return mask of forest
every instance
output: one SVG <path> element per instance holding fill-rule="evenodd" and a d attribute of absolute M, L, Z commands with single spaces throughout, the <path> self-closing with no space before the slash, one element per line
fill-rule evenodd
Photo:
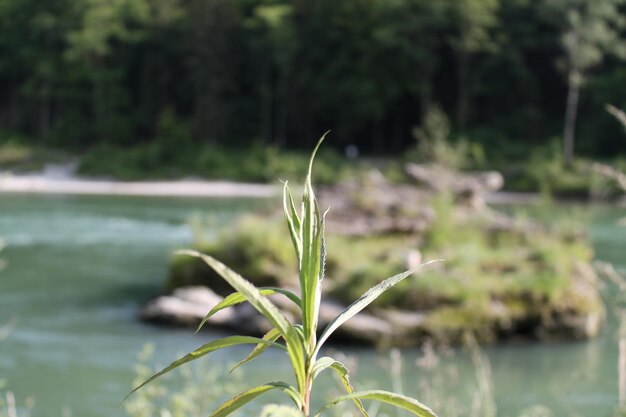
<path fill-rule="evenodd" d="M 171 153 L 201 146 L 238 149 L 269 146 L 289 150 L 309 150 L 322 132 L 331 129 L 333 138 L 329 145 L 342 153 L 347 145 L 356 145 L 362 155 L 383 156 L 400 154 L 415 144 L 415 132 L 431 109 L 440 109 L 449 117 L 454 140 L 465 138 L 482 146 L 488 159 L 514 160 L 564 140 L 566 161 L 575 154 L 598 158 L 615 157 L 626 150 L 620 127 L 604 109 L 607 102 L 622 108 L 626 103 L 623 86 L 626 81 L 623 0 L 290 0 L 1 0 L 0 5 L 0 140 L 67 150 L 81 155 L 97 149 L 127 149 L 158 144 L 156 160 L 166 160 Z"/>

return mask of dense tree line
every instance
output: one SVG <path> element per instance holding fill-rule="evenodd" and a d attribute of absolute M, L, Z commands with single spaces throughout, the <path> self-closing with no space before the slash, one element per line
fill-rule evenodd
<path fill-rule="evenodd" d="M 433 106 L 440 107 L 450 116 L 455 132 L 485 144 L 488 150 L 522 149 L 541 144 L 562 133 L 567 104 L 569 121 L 564 132 L 572 137 L 577 125 L 577 151 L 601 156 L 625 149 L 619 139 L 619 129 L 603 111 L 605 102 L 626 106 L 626 69 L 620 60 L 624 55 L 623 0 L 109 0 L 0 0 L 0 127 L 5 135 L 17 133 L 37 143 L 80 150 L 102 143 L 124 146 L 158 140 L 173 146 L 198 143 L 232 146 L 265 143 L 287 148 L 308 147 L 324 131 L 332 128 L 335 147 L 355 143 L 366 152 L 399 152 L 415 142 L 411 133 Z"/>

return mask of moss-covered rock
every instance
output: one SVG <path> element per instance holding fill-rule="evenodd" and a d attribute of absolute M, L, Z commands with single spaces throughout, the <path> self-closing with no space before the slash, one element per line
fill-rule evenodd
<path fill-rule="evenodd" d="M 422 210 L 400 210 L 403 199 L 392 200 L 378 214 L 356 196 L 350 197 L 359 187 L 353 186 L 337 188 L 342 191 L 339 205 L 359 218 L 350 219 L 343 211 L 340 223 L 329 213 L 327 247 L 325 294 L 340 304 L 347 305 L 381 280 L 418 265 L 425 259 L 445 259 L 412 278 L 405 280 L 376 300 L 368 309 L 369 314 L 392 324 L 393 331 L 385 333 L 389 340 L 376 342 L 404 345 L 418 343 L 425 335 L 453 341 L 461 340 L 464 332 L 470 331 L 484 342 L 520 337 L 543 339 L 576 339 L 592 337 L 598 332 L 604 316 L 594 273 L 590 266 L 593 253 L 583 233 L 542 225 L 535 221 L 508 216 L 480 206 L 468 205 L 461 206 L 454 196 L 444 193 L 419 191 L 419 202 L 428 206 Z M 274 216 L 248 216 L 219 234 L 216 239 L 195 248 L 216 257 L 259 286 L 297 287 L 296 260 L 283 218 L 278 214 Z M 223 296 L 231 291 L 224 281 L 203 264 L 192 257 L 174 257 L 168 286 L 206 285 Z M 385 229 L 383 233 L 332 233 L 338 230 L 356 230 L 339 223 L 363 224 L 363 219 L 397 217 L 392 224 L 402 224 L 402 217 L 424 218 L 424 212 L 432 212 L 426 227 Z M 378 178 L 372 186 L 370 177 L 370 187 L 387 187 L 374 193 L 369 187 L 362 192 L 380 196 L 395 189 Z M 402 188 L 403 195 L 411 194 L 407 188 Z M 417 199 L 405 198 L 408 205 Z M 333 196 L 332 191 L 321 194 Z"/>

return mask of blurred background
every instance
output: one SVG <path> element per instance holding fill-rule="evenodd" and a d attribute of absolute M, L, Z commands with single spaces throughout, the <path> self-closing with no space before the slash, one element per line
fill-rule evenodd
<path fill-rule="evenodd" d="M 320 202 L 333 208 L 329 216 L 329 297 L 345 305 L 379 280 L 425 259 L 446 258 L 446 263 L 398 289 L 365 313 L 382 327 L 369 335 L 356 325 L 336 342 L 363 386 L 403 390 L 448 416 L 622 416 L 626 405 L 626 334 L 623 329 L 626 252 L 626 113 L 626 0 L 0 0 L 0 237 L 4 243 L 0 276 L 0 417 L 202 416 L 239 387 L 289 369 L 278 353 L 222 385 L 222 367 L 192 367 L 118 407 L 136 378 L 240 324 L 218 323 L 193 338 L 190 328 L 208 306 L 176 290 L 200 286 L 218 298 L 228 293 L 203 269 L 170 255 L 175 248 L 190 247 L 216 254 L 256 283 L 291 286 L 295 268 L 285 228 L 275 212 L 281 207 L 277 179 L 303 182 L 310 152 L 323 132 L 332 130 L 315 161 L 314 182 L 320 186 Z M 183 312 L 167 310 L 157 296 L 172 297 L 185 305 Z M 216 354 L 219 363 L 236 362 L 245 350 Z M 244 410 L 241 415 L 259 416 L 260 406 Z M 383 408 L 371 414 L 381 417 L 395 414 Z M 338 410 L 336 416 L 351 416 L 348 408 Z"/>
<path fill-rule="evenodd" d="M 334 138 L 328 146 L 342 154 L 347 145 L 355 145 L 363 155 L 395 157 L 414 145 L 414 131 L 435 108 L 443 112 L 450 122 L 454 140 L 464 136 L 481 148 L 488 163 L 517 169 L 531 158 L 550 155 L 562 140 L 564 124 L 576 125 L 574 154 L 587 157 L 612 158 L 625 151 L 620 128 L 604 110 L 605 104 L 625 105 L 623 94 L 625 45 L 621 1 L 546 0 L 382 1 L 182 1 L 166 0 L 64 1 L 1 1 L 0 127 L 3 142 L 25 147 L 20 152 L 35 152 L 39 147 L 83 157 L 79 168 L 86 173 L 127 177 L 193 175 L 220 177 L 228 175 L 210 155 L 224 153 L 224 157 L 243 149 L 263 153 L 269 148 L 287 151 L 310 149 L 322 132 L 332 128 Z M 275 180 L 260 172 L 241 172 L 241 178 Z M 5 150 L 3 160 L 18 158 Z M 569 122 L 565 123 L 566 106 L 570 108 Z"/>

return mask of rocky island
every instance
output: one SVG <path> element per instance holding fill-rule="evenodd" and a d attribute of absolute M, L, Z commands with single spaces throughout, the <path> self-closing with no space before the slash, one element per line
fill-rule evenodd
<path fill-rule="evenodd" d="M 472 332 L 478 340 L 488 343 L 521 338 L 542 340 L 591 338 L 598 333 L 604 318 L 604 311 L 597 289 L 597 279 L 590 264 L 593 254 L 583 232 L 575 228 L 548 226 L 525 216 L 496 211 L 485 204 L 485 196 L 503 187 L 502 177 L 496 172 L 460 173 L 437 164 L 410 164 L 405 165 L 406 182 L 392 182 L 377 171 L 317 192 L 321 207 L 331 207 L 327 219 L 328 252 L 324 290 L 330 301 L 323 302 L 320 314 L 321 328 L 344 308 L 346 304 L 383 279 L 431 259 L 445 260 L 404 281 L 384 295 L 365 311 L 348 322 L 337 335 L 336 341 L 399 346 L 417 345 L 428 337 L 456 344 L 466 332 Z M 246 216 L 211 240 L 195 242 L 194 249 L 209 253 L 232 267 L 256 285 L 291 288 L 297 285 L 297 267 L 282 215 L 273 213 Z M 143 309 L 141 318 L 154 322 L 192 326 L 197 324 L 211 308 L 232 291 L 224 281 L 197 259 L 173 256 L 168 284 L 171 294 L 157 298 Z M 214 315 L 208 324 L 251 334 L 263 334 L 269 326 L 249 305 L 243 304 Z M 272 300 L 286 312 L 296 312 L 288 299 L 273 294 Z"/>

